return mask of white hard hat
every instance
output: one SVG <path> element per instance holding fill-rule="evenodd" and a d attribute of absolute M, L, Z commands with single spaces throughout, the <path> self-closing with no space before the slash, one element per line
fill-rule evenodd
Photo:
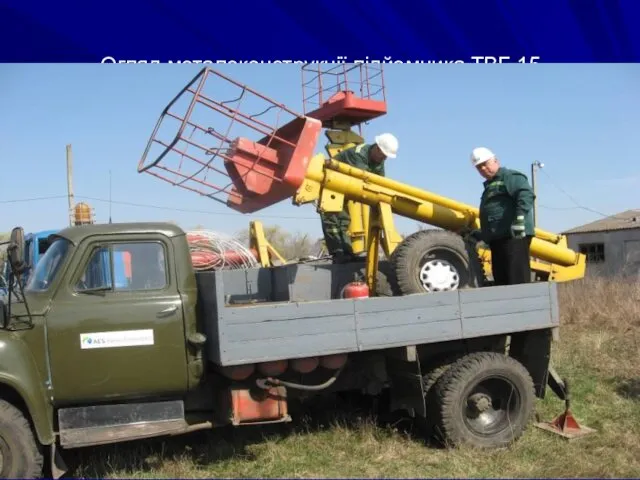
<path fill-rule="evenodd" d="M 478 147 L 473 149 L 471 156 L 471 162 L 473 166 L 477 166 L 495 157 L 493 152 L 487 148 L 483 147 Z"/>
<path fill-rule="evenodd" d="M 378 146 L 384 155 L 390 158 L 396 158 L 398 147 L 399 146 L 398 141 L 394 135 L 389 133 L 384 133 L 375 137 L 375 141 Z"/>

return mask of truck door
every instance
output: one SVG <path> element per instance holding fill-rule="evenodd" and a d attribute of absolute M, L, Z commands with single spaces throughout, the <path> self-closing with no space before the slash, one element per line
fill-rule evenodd
<path fill-rule="evenodd" d="M 48 341 L 55 402 L 59 404 L 108 399 L 113 400 L 184 392 L 187 388 L 187 371 L 185 339 L 181 300 L 178 291 L 171 244 L 162 236 L 153 238 L 146 235 L 144 240 L 127 239 L 120 241 L 93 239 L 76 254 L 80 260 L 74 263 L 75 268 L 66 274 L 47 317 Z"/>

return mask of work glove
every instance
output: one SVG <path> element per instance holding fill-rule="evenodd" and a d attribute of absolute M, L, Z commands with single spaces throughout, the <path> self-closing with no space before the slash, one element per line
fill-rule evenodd
<path fill-rule="evenodd" d="M 514 221 L 511 226 L 511 233 L 514 238 L 524 238 L 526 234 L 525 229 L 525 221 L 523 215 L 518 215 Z"/>

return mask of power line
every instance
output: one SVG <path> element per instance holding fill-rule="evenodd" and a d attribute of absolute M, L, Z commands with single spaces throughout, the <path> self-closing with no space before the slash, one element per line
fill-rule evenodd
<path fill-rule="evenodd" d="M 539 205 L 539 207 L 551 210 L 573 210 L 580 209 L 580 207 L 559 207 L 544 205 Z"/>
<path fill-rule="evenodd" d="M 155 205 L 123 201 L 118 201 L 111 199 L 106 199 L 88 196 L 76 195 L 76 198 L 101 202 L 112 204 L 117 204 L 145 208 L 151 208 L 160 210 L 184 212 L 187 213 L 195 213 L 211 215 L 236 216 L 244 216 L 244 214 L 237 212 L 220 212 L 197 210 Z M 33 197 L 28 198 L 5 200 L 0 200 L 0 204 L 19 203 L 46 200 L 67 198 L 67 195 L 57 195 L 53 196 Z M 262 218 L 288 219 L 301 220 L 315 220 L 319 217 L 286 216 L 288 215 L 256 215 Z"/>
<path fill-rule="evenodd" d="M 0 204 L 14 203 L 29 202 L 33 201 L 48 200 L 54 199 L 67 198 L 67 195 L 58 195 L 54 196 L 34 197 L 28 198 L 8 200 L 0 200 Z"/>
<path fill-rule="evenodd" d="M 541 206 L 548 209 L 555 210 L 572 210 L 579 209 L 594 213 L 608 220 L 618 220 L 624 222 L 631 222 L 632 220 L 626 216 L 621 216 L 621 214 L 611 215 L 606 214 L 582 205 L 572 196 L 563 189 L 555 182 L 553 180 L 549 174 L 543 170 L 542 170 L 551 183 L 559 190 L 572 200 L 576 207 L 561 207 Z"/>
<path fill-rule="evenodd" d="M 151 208 L 160 210 L 184 212 L 187 213 L 195 213 L 211 215 L 236 216 L 244 216 L 246 215 L 238 212 L 216 212 L 172 207 L 147 204 L 123 201 L 117 201 L 95 197 L 83 196 L 80 195 L 75 197 L 89 200 L 124 205 L 145 208 Z M 255 215 L 262 218 L 288 219 L 301 220 L 316 220 L 320 217 L 305 217 L 297 216 L 275 215 Z"/>
<path fill-rule="evenodd" d="M 545 207 L 544 208 L 559 210 L 580 209 L 591 212 L 606 218 L 610 217 L 615 219 L 615 216 L 603 213 L 585 206 L 581 204 L 571 195 L 558 185 L 544 169 L 542 169 L 543 174 L 546 176 L 553 186 L 555 186 L 559 191 L 567 196 L 576 206 L 576 207 L 561 208 Z"/>

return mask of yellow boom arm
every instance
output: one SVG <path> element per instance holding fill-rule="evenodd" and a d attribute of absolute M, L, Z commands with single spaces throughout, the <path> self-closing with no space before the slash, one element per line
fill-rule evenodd
<path fill-rule="evenodd" d="M 469 205 L 399 182 L 379 176 L 334 160 L 325 160 L 324 154 L 318 154 L 311 159 L 303 184 L 296 192 L 293 202 L 297 205 L 319 201 L 319 210 L 331 212 L 341 211 L 345 201 L 352 201 L 371 206 L 388 205 L 394 213 L 447 230 L 460 232 L 467 228 L 479 228 L 478 209 Z M 584 277 L 586 257 L 568 248 L 565 237 L 536 228 L 531 245 L 531 255 L 537 259 L 532 264 L 537 271 L 548 272 L 550 280 L 565 281 Z M 483 251 L 480 256 L 486 261 L 490 255 L 488 251 Z"/>

